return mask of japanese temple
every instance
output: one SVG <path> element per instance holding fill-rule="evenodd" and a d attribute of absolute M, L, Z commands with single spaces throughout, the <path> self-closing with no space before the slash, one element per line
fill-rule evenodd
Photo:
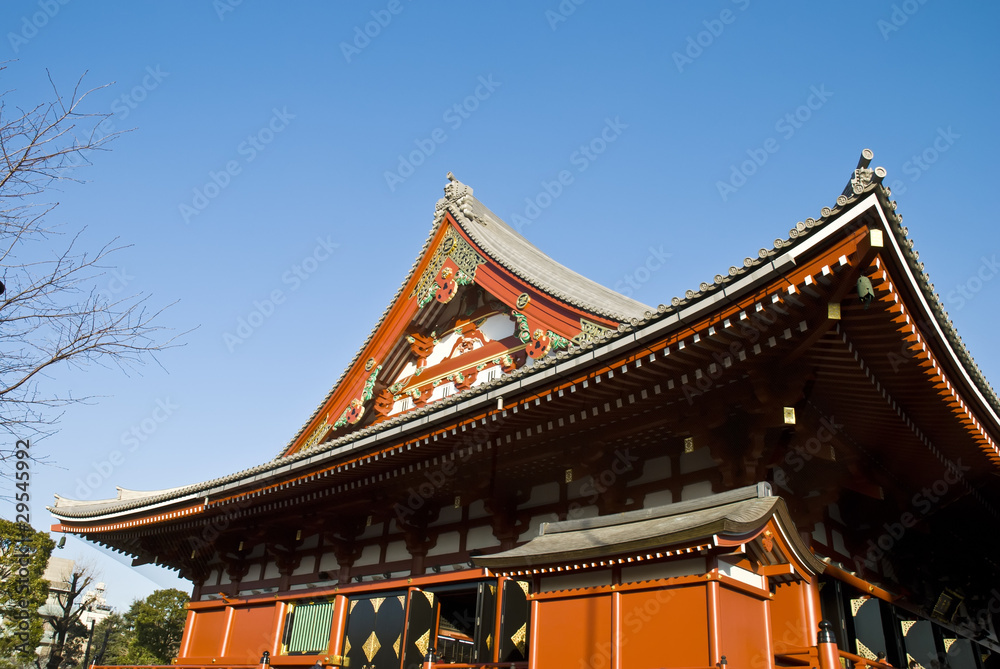
<path fill-rule="evenodd" d="M 774 667 L 947 667 L 965 669 L 1000 666 L 1000 566 L 993 552 L 1000 526 L 1000 403 L 949 319 L 867 149 L 843 192 L 815 218 L 775 224 L 776 240 L 665 303 L 650 307 L 603 287 L 552 260 L 489 210 L 450 173 L 428 239 L 391 303 L 336 383 L 291 441 L 268 463 L 212 481 L 157 492 L 120 489 L 116 499 L 89 502 L 56 497 L 54 531 L 72 533 L 135 558 L 177 570 L 194 585 L 177 665 L 188 667 L 312 666 L 387 669 L 426 667 L 511 667 L 517 669 L 770 669 Z"/>

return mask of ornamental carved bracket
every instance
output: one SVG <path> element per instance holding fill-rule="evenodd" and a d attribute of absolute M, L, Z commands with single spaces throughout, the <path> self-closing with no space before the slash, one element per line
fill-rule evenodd
<path fill-rule="evenodd" d="M 268 543 L 266 546 L 267 553 L 272 556 L 280 574 L 283 576 L 288 576 L 300 565 L 302 556 L 294 550 L 290 550 L 283 548 L 276 544 Z"/>
<path fill-rule="evenodd" d="M 506 496 L 501 498 L 495 497 L 485 500 L 485 508 L 491 515 L 491 527 L 494 535 L 500 542 L 502 550 L 509 550 L 515 546 L 519 538 L 528 528 L 530 514 L 518 513 L 518 502 L 523 503 L 528 500 L 524 494 L 517 497 Z"/>
<path fill-rule="evenodd" d="M 442 287 L 441 281 L 454 281 L 458 284 L 467 284 L 475 281 L 476 273 L 479 266 L 487 262 L 454 228 L 449 227 L 431 258 L 429 263 L 409 297 L 410 300 L 417 296 L 423 305 L 433 298 Z M 454 267 L 451 276 L 443 277 L 441 273 L 449 259 Z M 442 298 L 447 296 L 442 294 Z"/>

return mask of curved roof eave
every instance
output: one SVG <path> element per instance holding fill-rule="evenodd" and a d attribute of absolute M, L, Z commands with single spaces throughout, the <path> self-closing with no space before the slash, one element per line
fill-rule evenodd
<path fill-rule="evenodd" d="M 223 490 L 230 490 L 306 464 L 310 465 L 356 449 L 386 433 L 396 434 L 406 424 L 427 424 L 438 413 L 451 415 L 457 405 L 488 403 L 514 386 L 530 383 L 531 378 L 554 365 L 588 363 L 595 358 L 620 351 L 620 339 L 630 338 L 634 341 L 659 335 L 708 310 L 720 299 L 728 299 L 759 284 L 830 235 L 868 209 L 866 205 L 875 203 L 884 224 L 896 242 L 893 247 L 900 258 L 910 269 L 909 278 L 944 337 L 952 361 L 961 369 L 993 421 L 991 432 L 1000 432 L 1000 402 L 958 335 L 915 252 L 888 191 L 879 180 L 868 180 L 851 195 L 838 196 L 835 208 L 823 207 L 819 219 L 808 218 L 790 230 L 788 239 L 776 238 L 772 249 L 760 248 L 756 258 L 747 257 L 741 266 L 731 266 L 727 274 L 716 274 L 714 284 L 702 283 L 697 291 L 687 290 L 684 298 L 674 297 L 669 305 L 662 305 L 599 339 L 539 361 L 530 368 L 522 368 L 509 375 L 376 425 L 222 478 L 170 490 L 177 498 L 204 495 Z M 84 512 L 87 505 L 57 497 L 57 506 L 47 507 L 57 518 L 69 521 L 97 520 Z M 162 494 L 153 497 L 123 500 L 112 514 L 118 516 L 133 509 L 168 501 Z M 442 204 L 439 200 L 439 214 L 421 254 L 403 285 L 407 283 L 443 218 Z M 59 499 L 68 502 L 59 514 Z"/>

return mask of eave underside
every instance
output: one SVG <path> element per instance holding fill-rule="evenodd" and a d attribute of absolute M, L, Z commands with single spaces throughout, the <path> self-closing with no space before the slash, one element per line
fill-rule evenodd
<path fill-rule="evenodd" d="M 834 267 L 789 293 L 787 285 L 775 285 L 751 300 L 679 333 L 557 381 L 543 393 L 505 399 L 504 409 L 442 422 L 422 438 L 406 440 L 337 468 L 247 496 L 213 502 L 195 518 L 123 531 L 94 533 L 65 522 L 64 528 L 136 556 L 181 568 L 187 574 L 204 573 L 215 549 L 200 553 L 198 542 L 213 519 L 226 518 L 226 535 L 295 545 L 288 528 L 337 534 L 339 518 L 394 519 L 393 506 L 446 462 L 455 462 L 454 471 L 425 504 L 428 514 L 461 498 L 463 505 L 482 499 L 517 525 L 533 514 L 553 513 L 566 518 L 585 481 L 598 479 L 624 452 L 640 464 L 594 497 L 601 514 L 641 509 L 647 496 L 666 490 L 679 500 L 686 485 L 706 476 L 682 471 L 685 449 L 707 449 L 716 467 L 709 475 L 714 492 L 769 479 L 788 502 L 795 525 L 812 539 L 817 552 L 891 583 L 881 564 L 866 565 L 866 540 L 876 541 L 907 512 L 919 520 L 895 545 L 904 565 L 907 555 L 941 575 L 963 573 L 974 579 L 997 571 L 975 544 L 982 527 L 996 524 L 996 458 L 984 444 L 984 436 L 965 422 L 949 388 L 935 388 L 934 370 L 915 341 L 907 349 L 908 326 L 888 288 L 893 276 L 876 282 L 879 298 L 868 307 L 843 298 L 840 319 L 829 319 L 828 303 L 850 275 L 850 265 Z M 853 527 L 847 554 L 816 539 L 819 527 L 834 524 L 828 505 L 837 504 L 843 527 Z M 960 475 L 929 507 L 914 504 L 914 493 L 955 478 L 948 463 L 961 464 Z M 531 490 L 553 483 L 561 486 L 560 500 L 545 507 L 531 507 Z M 899 580 L 923 582 L 925 574 L 896 573 Z M 796 424 L 785 424 L 783 407 L 795 408 Z"/>

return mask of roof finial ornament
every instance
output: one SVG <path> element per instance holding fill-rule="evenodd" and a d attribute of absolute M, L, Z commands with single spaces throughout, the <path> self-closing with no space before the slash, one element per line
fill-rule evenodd
<path fill-rule="evenodd" d="M 449 181 L 444 188 L 445 197 L 438 201 L 436 209 L 439 211 L 450 203 L 456 204 L 460 207 L 464 204 L 468 204 L 465 196 L 472 196 L 473 192 L 472 188 L 458 180 L 450 170 L 446 175 Z"/>
<path fill-rule="evenodd" d="M 883 167 L 878 167 L 873 170 L 869 166 L 874 154 L 870 149 L 865 148 L 862 152 L 857 166 L 853 174 L 851 179 L 845 188 L 842 194 L 848 197 L 861 194 L 869 186 L 873 183 L 881 183 L 882 179 L 886 176 L 886 171 Z"/>

